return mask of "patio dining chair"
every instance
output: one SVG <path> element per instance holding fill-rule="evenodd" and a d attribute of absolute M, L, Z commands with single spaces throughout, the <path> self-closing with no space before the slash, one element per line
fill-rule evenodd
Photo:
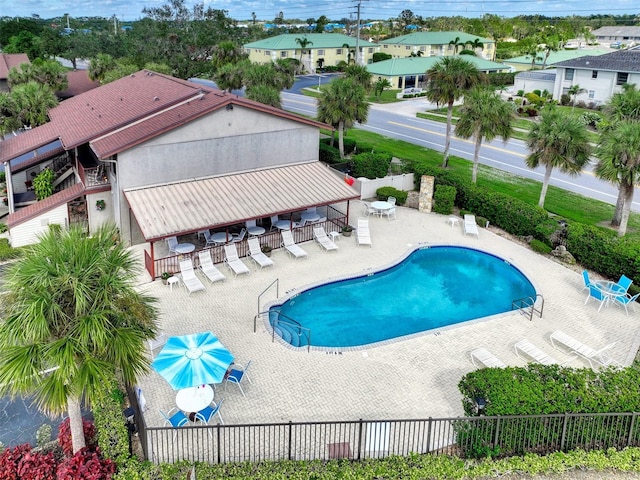
<path fill-rule="evenodd" d="M 608 296 L 601 290 L 596 285 L 590 284 L 589 287 L 589 294 L 586 299 L 585 306 L 589 301 L 592 298 L 600 302 L 600 307 L 598 309 L 598 313 L 607 302 L 608 304 Z"/>
<path fill-rule="evenodd" d="M 229 373 L 225 378 L 225 392 L 227 383 L 233 383 L 237 385 L 242 393 L 243 397 L 246 397 L 242 387 L 242 383 L 245 377 L 251 384 L 251 381 L 248 376 L 247 372 L 251 364 L 251 360 L 245 366 L 235 363 L 231 364 Z"/>
<path fill-rule="evenodd" d="M 188 417 L 181 411 L 176 408 L 178 407 L 174 407 L 166 413 L 159 409 L 160 414 L 164 419 L 166 424 L 170 425 L 174 429 L 176 429 L 173 436 L 173 440 L 175 441 L 177 434 L 177 429 L 186 425 L 189 423 Z"/>
<path fill-rule="evenodd" d="M 635 313 L 635 304 L 637 300 L 640 295 L 640 292 L 632 296 L 627 293 L 624 294 L 613 297 L 614 302 L 623 306 L 627 315 L 628 315 L 628 308 L 630 305 L 632 309 Z"/>
<path fill-rule="evenodd" d="M 626 293 L 633 282 L 634 281 L 623 274 L 617 282 L 617 283 L 621 288 L 622 286 L 623 293 Z"/>
<path fill-rule="evenodd" d="M 396 205 L 397 200 L 396 197 L 390 196 L 389 196 L 387 200 L 387 204 L 388 203 L 392 205 Z"/>
<path fill-rule="evenodd" d="M 203 409 L 195 413 L 195 418 L 203 422 L 208 425 L 211 420 L 217 415 L 218 415 L 221 424 L 225 424 L 220 413 L 220 409 L 224 400 L 225 399 L 221 399 L 217 404 L 214 402 Z M 209 430 L 209 434 L 211 437 L 211 433 Z"/>
<path fill-rule="evenodd" d="M 166 242 L 170 253 L 176 254 L 175 248 L 178 246 L 179 243 L 176 236 L 174 236 L 166 238 Z"/>

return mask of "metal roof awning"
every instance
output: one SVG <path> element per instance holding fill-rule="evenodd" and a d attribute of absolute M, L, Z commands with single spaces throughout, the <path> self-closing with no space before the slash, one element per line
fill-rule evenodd
<path fill-rule="evenodd" d="M 125 190 L 124 194 L 146 241 L 154 241 L 170 236 L 195 232 L 202 229 L 226 226 L 252 219 L 268 217 L 275 214 L 295 211 L 318 205 L 326 205 L 359 198 L 359 193 L 332 170 L 320 162 L 308 163 L 213 177 L 162 185 Z"/>

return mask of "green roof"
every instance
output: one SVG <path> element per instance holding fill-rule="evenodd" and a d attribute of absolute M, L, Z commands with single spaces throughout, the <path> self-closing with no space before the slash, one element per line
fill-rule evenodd
<path fill-rule="evenodd" d="M 471 35 L 463 32 L 451 31 L 435 31 L 433 32 L 417 32 L 393 38 L 383 40 L 378 43 L 385 44 L 412 45 L 447 45 L 452 41 L 459 37 L 459 43 L 472 42 L 477 39 L 484 43 L 496 43 L 492 40 L 475 35 Z"/>
<path fill-rule="evenodd" d="M 355 47 L 356 42 L 355 38 L 343 34 L 329 33 L 309 33 L 307 34 L 284 34 L 245 44 L 244 48 L 271 50 L 300 50 L 300 45 L 295 39 L 307 39 L 311 43 L 305 48 L 314 50 L 317 49 L 341 48 L 346 44 L 350 47 Z M 362 47 L 378 46 L 376 44 L 368 41 L 360 40 L 358 45 Z"/>
<path fill-rule="evenodd" d="M 367 69 L 372 75 L 393 76 L 421 75 L 434 66 L 443 57 L 439 56 L 433 56 L 429 57 L 414 57 L 396 58 L 370 64 L 367 65 Z M 469 55 L 459 56 L 472 63 L 481 71 L 488 71 L 505 70 L 510 68 L 503 64 L 494 62 Z"/>
<path fill-rule="evenodd" d="M 556 52 L 551 52 L 547 60 L 546 65 L 551 65 L 560 62 L 574 59 L 586 56 L 597 56 L 612 52 L 611 50 L 593 49 L 594 50 L 586 49 L 580 49 L 576 50 L 564 50 Z M 531 66 L 532 60 L 532 55 L 525 55 L 503 60 L 507 63 L 526 64 Z M 539 55 L 541 59 L 536 60 L 535 66 L 541 67 L 543 65 L 545 52 L 540 52 Z"/>

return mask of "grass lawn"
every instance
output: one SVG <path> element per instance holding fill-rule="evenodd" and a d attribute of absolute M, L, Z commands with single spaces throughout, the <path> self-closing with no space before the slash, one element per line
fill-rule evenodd
<path fill-rule="evenodd" d="M 545 201 L 545 207 L 549 212 L 564 218 L 587 224 L 608 227 L 614 212 L 614 206 L 609 204 L 573 193 L 554 186 L 549 186 Z M 515 175 L 484 165 L 479 165 L 478 184 L 491 189 L 520 199 L 532 205 L 537 205 L 542 185 L 541 182 Z M 442 165 L 442 154 L 433 150 L 402 141 L 389 138 L 377 134 L 356 129 L 350 129 L 347 134 L 349 138 L 375 146 L 393 153 L 395 157 L 412 160 L 423 160 L 435 166 Z M 449 161 L 449 166 L 462 176 L 471 179 L 472 162 L 452 155 Z M 631 212 L 626 236 L 640 241 L 640 214 Z"/>

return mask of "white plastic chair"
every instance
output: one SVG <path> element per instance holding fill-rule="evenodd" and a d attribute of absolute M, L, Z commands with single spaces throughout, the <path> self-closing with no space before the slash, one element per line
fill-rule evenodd
<path fill-rule="evenodd" d="M 170 237 L 166 238 L 166 242 L 170 253 L 176 253 L 175 248 L 177 247 L 179 243 L 176 236 L 172 236 L 174 237 Z"/>
<path fill-rule="evenodd" d="M 200 262 L 199 268 L 212 284 L 218 281 L 225 281 L 226 277 L 217 269 L 213 263 L 210 253 L 210 250 L 202 250 L 198 252 L 199 264 Z"/>
<path fill-rule="evenodd" d="M 283 241 L 283 245 L 289 254 L 293 256 L 295 259 L 308 256 L 307 252 L 305 251 L 295 243 L 291 230 L 282 230 L 281 233 Z"/>
<path fill-rule="evenodd" d="M 239 258 L 236 246 L 234 243 L 232 243 L 224 246 L 225 254 L 225 262 L 230 269 L 234 272 L 236 277 L 240 274 L 249 274 L 250 270 L 243 261 Z"/>
<path fill-rule="evenodd" d="M 274 262 L 262 252 L 258 237 L 250 237 L 248 240 L 249 251 L 249 255 L 252 260 L 258 265 L 262 268 L 266 266 L 270 266 L 274 265 Z"/>
<path fill-rule="evenodd" d="M 197 276 L 194 270 L 192 262 L 190 258 L 187 258 L 179 261 L 182 283 L 187 290 L 189 296 L 194 292 L 204 290 L 206 289 L 204 285 Z"/>
<path fill-rule="evenodd" d="M 337 250 L 338 246 L 328 237 L 323 227 L 314 227 L 313 230 L 314 239 L 323 247 L 325 251 Z"/>
<path fill-rule="evenodd" d="M 242 228 L 239 234 L 233 234 L 232 241 L 236 243 L 243 241 L 247 233 L 247 229 L 246 228 Z"/>

